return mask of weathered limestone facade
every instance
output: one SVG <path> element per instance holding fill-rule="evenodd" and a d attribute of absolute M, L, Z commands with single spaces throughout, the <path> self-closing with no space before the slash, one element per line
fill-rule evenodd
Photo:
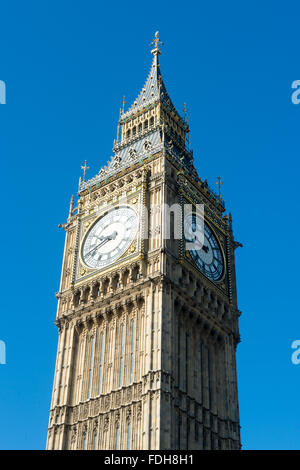
<path fill-rule="evenodd" d="M 121 141 L 115 143 L 115 156 L 108 168 L 90 181 L 81 183 L 77 208 L 71 203 L 68 220 L 64 226 L 66 237 L 56 322 L 59 331 L 58 348 L 46 449 L 240 449 L 240 436 L 236 368 L 236 347 L 239 339 L 234 256 L 234 250 L 238 245 L 233 238 L 231 216 L 224 215 L 224 204 L 197 175 L 193 165 L 192 152 L 186 149 L 186 136 L 189 131 L 186 121 L 181 118 L 170 101 L 161 78 L 158 60 L 159 50 L 157 41 L 152 52 L 154 57 L 150 73 L 142 93 L 149 93 L 144 102 L 138 99 L 134 107 L 120 117 Z M 164 211 L 176 203 L 183 209 L 185 204 L 205 204 L 205 216 L 221 247 L 224 259 L 224 273 L 219 281 L 213 282 L 204 276 L 185 249 L 185 241 L 174 237 L 174 223 L 183 227 L 183 220 L 172 219 L 170 228 Z M 112 264 L 98 270 L 87 267 L 82 257 L 82 245 L 92 226 L 111 209 L 124 205 L 133 206 L 139 218 L 139 230 L 129 248 Z M 156 140 L 150 139 L 156 131 Z"/>

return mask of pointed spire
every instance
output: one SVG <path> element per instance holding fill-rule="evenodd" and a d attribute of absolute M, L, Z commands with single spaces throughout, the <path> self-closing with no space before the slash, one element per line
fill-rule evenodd
<path fill-rule="evenodd" d="M 198 176 L 193 164 L 193 154 L 190 148 L 190 141 L 189 137 L 187 150 L 187 136 L 189 129 L 186 104 L 184 110 L 184 117 L 179 114 L 169 96 L 162 77 L 159 60 L 162 42 L 157 31 L 151 44 L 152 64 L 144 85 L 131 107 L 125 111 L 125 96 L 122 102 L 121 106 L 117 132 L 117 139 L 114 143 L 113 151 L 115 156 L 107 165 L 101 169 L 98 175 L 86 182 L 85 175 L 87 163 L 82 167 L 84 171 L 83 178 L 79 183 L 79 190 L 83 190 L 94 185 L 127 168 L 133 164 L 138 163 L 162 151 L 167 151 L 172 159 L 178 162 L 191 176 L 197 180 Z"/>
<path fill-rule="evenodd" d="M 164 102 L 170 110 L 176 113 L 180 118 L 180 116 L 170 98 L 164 83 L 160 69 L 159 56 L 161 51 L 159 46 L 163 45 L 162 41 L 160 40 L 158 31 L 157 31 L 153 40 L 149 46 L 155 45 L 151 51 L 153 58 L 151 68 L 143 88 L 132 105 L 127 111 L 122 113 L 121 119 L 127 118 L 129 116 L 142 108 L 160 100 Z"/>

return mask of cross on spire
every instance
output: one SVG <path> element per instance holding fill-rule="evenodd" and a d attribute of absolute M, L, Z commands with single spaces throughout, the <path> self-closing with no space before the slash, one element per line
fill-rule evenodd
<path fill-rule="evenodd" d="M 221 187 L 223 184 L 222 180 L 221 182 L 221 178 L 219 175 L 217 178 L 218 181 L 216 183 L 219 189 L 219 198 L 221 198 Z"/>
<path fill-rule="evenodd" d="M 81 166 L 81 168 L 83 171 L 83 181 L 85 181 L 86 171 L 91 168 L 88 166 L 87 167 L 87 162 L 86 159 L 83 166 Z"/>
<path fill-rule="evenodd" d="M 160 55 L 161 52 L 159 46 L 162 46 L 163 44 L 163 43 L 159 38 L 159 31 L 156 31 L 155 33 L 155 37 L 150 44 L 151 47 L 154 43 L 154 47 L 151 51 L 152 55 Z"/>

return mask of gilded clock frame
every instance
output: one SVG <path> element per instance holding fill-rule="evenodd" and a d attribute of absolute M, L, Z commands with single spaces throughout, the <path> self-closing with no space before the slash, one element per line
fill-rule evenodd
<path fill-rule="evenodd" d="M 75 283 L 80 282 L 90 276 L 100 273 L 107 273 L 114 269 L 117 264 L 134 260 L 142 256 L 142 239 L 141 235 L 142 229 L 141 209 L 142 199 L 142 192 L 131 194 L 131 197 L 124 201 L 118 199 L 108 206 L 98 207 L 90 214 L 80 219 L 80 226 L 79 245 L 77 254 L 76 267 Z M 98 268 L 92 268 L 86 265 L 82 257 L 82 249 L 87 236 L 94 225 L 103 217 L 112 210 L 121 207 L 129 207 L 133 209 L 137 216 L 138 220 L 138 228 L 135 236 L 123 254 L 112 263 L 106 266 Z"/>

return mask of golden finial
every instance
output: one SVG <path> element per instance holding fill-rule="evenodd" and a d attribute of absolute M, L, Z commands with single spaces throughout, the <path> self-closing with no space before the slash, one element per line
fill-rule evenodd
<path fill-rule="evenodd" d="M 124 114 L 125 105 L 126 103 L 125 96 L 123 96 L 122 103 L 122 114 Z"/>
<path fill-rule="evenodd" d="M 219 189 L 219 198 L 221 198 L 221 187 L 223 184 L 222 180 L 221 182 L 221 178 L 219 175 L 217 178 L 218 181 L 216 183 Z"/>
<path fill-rule="evenodd" d="M 87 162 L 86 159 L 83 166 L 81 166 L 81 168 L 83 171 L 83 177 L 82 181 L 85 181 L 86 171 L 87 170 L 91 168 L 87 166 Z"/>
<path fill-rule="evenodd" d="M 156 31 L 155 33 L 155 37 L 150 44 L 151 47 L 154 43 L 154 47 L 151 51 L 152 55 L 159 55 L 161 52 L 159 48 L 159 46 L 162 46 L 163 44 L 163 43 L 159 38 L 159 31 Z"/>

